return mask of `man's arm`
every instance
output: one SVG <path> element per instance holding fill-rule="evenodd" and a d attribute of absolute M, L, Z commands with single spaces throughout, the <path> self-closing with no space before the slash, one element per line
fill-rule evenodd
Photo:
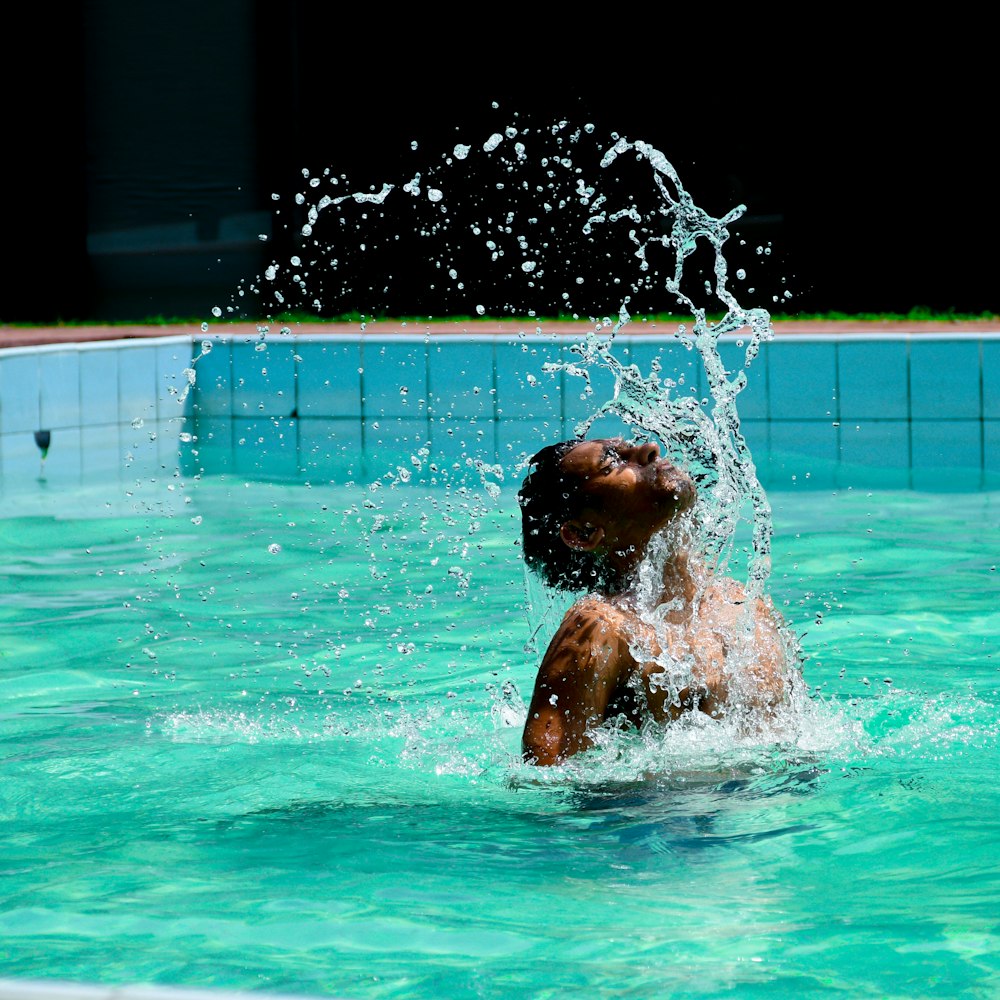
<path fill-rule="evenodd" d="M 562 763 L 566 758 L 592 746 L 590 730 L 604 720 L 611 697 L 627 672 L 628 664 L 624 658 L 627 648 L 608 606 L 598 598 L 585 598 L 570 609 L 549 645 L 538 672 L 522 739 L 523 755 L 527 761 L 544 766 Z"/>

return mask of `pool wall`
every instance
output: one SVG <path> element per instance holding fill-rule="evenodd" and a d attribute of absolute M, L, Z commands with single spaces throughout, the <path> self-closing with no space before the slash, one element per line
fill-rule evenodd
<path fill-rule="evenodd" d="M 584 380 L 563 371 L 543 373 L 544 362 L 570 360 L 579 335 L 383 335 L 185 336 L 0 350 L 0 473 L 5 491 L 43 478 L 50 489 L 94 480 L 171 474 L 178 466 L 272 478 L 317 478 L 404 462 L 427 446 L 431 455 L 474 456 L 512 468 L 542 444 L 572 436 L 578 422 L 610 395 L 611 377 L 601 372 L 588 399 Z M 739 399 L 742 426 L 766 486 L 887 486 L 958 489 L 1000 486 L 1000 331 L 971 334 L 780 335 L 763 347 Z M 700 359 L 675 336 L 643 335 L 618 337 L 615 355 L 648 373 L 655 357 L 679 392 L 705 395 Z M 720 344 L 723 360 L 732 371 L 742 365 L 743 348 L 732 338 Z M 34 436 L 49 430 L 52 444 L 43 466 Z M 591 433 L 618 433 L 622 424 L 604 418 Z M 185 372 L 195 354 L 196 383 L 188 394 Z"/>
<path fill-rule="evenodd" d="M 177 467 L 181 432 L 191 413 L 190 398 L 182 404 L 178 400 L 185 379 L 182 372 L 191 362 L 191 336 L 176 336 L 161 338 L 0 349 L 0 487 L 7 493 L 36 486 L 40 480 L 51 490 L 76 487 L 85 482 L 122 481 Z M 43 465 L 34 435 L 39 429 L 51 432 L 50 449 Z"/>

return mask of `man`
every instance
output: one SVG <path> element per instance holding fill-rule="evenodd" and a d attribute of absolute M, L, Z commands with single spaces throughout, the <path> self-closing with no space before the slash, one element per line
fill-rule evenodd
<path fill-rule="evenodd" d="M 696 491 L 691 477 L 660 456 L 659 446 L 604 439 L 562 442 L 537 453 L 520 492 L 523 552 L 527 564 L 551 586 L 570 591 L 588 591 L 566 614 L 541 662 L 521 742 L 525 760 L 538 765 L 556 765 L 593 745 L 593 730 L 608 720 L 623 719 L 639 727 L 649 718 L 663 723 L 695 710 L 717 718 L 740 711 L 751 725 L 758 724 L 786 697 L 789 655 L 774 610 L 766 600 L 751 599 L 736 581 L 713 577 L 690 549 L 691 516 Z"/>

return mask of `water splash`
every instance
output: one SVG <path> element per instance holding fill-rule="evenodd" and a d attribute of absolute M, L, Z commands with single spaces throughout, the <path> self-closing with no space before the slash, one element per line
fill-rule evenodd
<path fill-rule="evenodd" d="M 436 163 L 422 163 L 406 182 L 383 181 L 365 191 L 352 189 L 345 176 L 303 170 L 303 189 L 294 196 L 296 214 L 282 222 L 297 246 L 286 262 L 275 260 L 248 287 L 268 316 L 298 305 L 331 313 L 359 312 L 363 327 L 399 294 L 428 303 L 427 314 L 494 316 L 570 315 L 590 321 L 593 330 L 570 350 L 574 357 L 542 366 L 591 383 L 591 372 L 603 368 L 614 377 L 614 391 L 576 430 L 582 437 L 601 416 L 614 415 L 636 430 L 660 438 L 666 452 L 698 478 L 701 548 L 720 571 L 728 571 L 737 533 L 748 524 L 753 538 L 745 572 L 750 593 L 760 595 L 770 572 L 771 511 L 740 425 L 736 399 L 747 385 L 746 371 L 772 333 L 768 310 L 742 306 L 730 288 L 726 246 L 732 226 L 746 214 L 741 204 L 717 218 L 695 204 L 669 159 L 655 146 L 613 133 L 604 141 L 593 124 L 576 126 L 566 120 L 528 128 L 514 114 L 512 122 L 458 142 Z M 709 392 L 704 400 L 678 391 L 679 383 L 654 366 L 648 374 L 619 360 L 614 341 L 636 313 L 663 312 L 665 307 L 686 317 L 676 328 L 677 341 L 699 354 Z M 739 335 L 744 346 L 741 369 L 729 373 L 720 355 L 719 338 Z M 711 254 L 711 280 L 700 280 L 701 246 Z M 615 322 L 605 317 L 607 307 L 617 301 Z"/>
<path fill-rule="evenodd" d="M 620 138 L 601 160 L 602 167 L 610 167 L 620 155 L 633 150 L 651 166 L 662 201 L 659 211 L 670 223 L 670 233 L 641 239 L 634 228 L 629 232 L 642 272 L 650 270 L 649 249 L 658 245 L 674 255 L 674 271 L 665 281 L 665 289 L 695 317 L 690 332 L 680 324 L 676 336 L 699 351 L 714 406 L 707 412 L 695 396 L 674 393 L 678 383 L 661 379 L 656 369 L 644 376 L 636 365 L 624 365 L 614 353 L 614 338 L 630 322 L 627 297 L 609 338 L 600 326 L 572 349 L 581 363 L 551 363 L 549 371 L 562 367 L 570 374 L 587 376 L 586 368 L 606 368 L 615 377 L 613 396 L 575 429 L 582 438 L 597 419 L 608 413 L 661 439 L 674 459 L 699 480 L 698 522 L 701 528 L 701 548 L 723 571 L 727 566 L 739 526 L 746 519 L 752 524 L 752 552 L 748 566 L 748 588 L 752 596 L 760 596 L 770 572 L 771 509 L 741 428 L 736 402 L 747 383 L 746 371 L 758 355 L 761 345 L 774 335 L 769 312 L 763 308 L 743 308 L 728 287 L 728 265 L 723 249 L 730 236 L 729 226 L 746 212 L 741 204 L 717 220 L 695 205 L 670 162 L 660 151 L 643 142 L 630 143 Z M 713 252 L 714 298 L 726 308 L 719 321 L 709 321 L 706 308 L 681 289 L 685 262 L 695 251 L 700 240 L 706 241 Z M 719 351 L 719 337 L 739 333 L 745 336 L 744 368 L 729 377 Z M 611 222 L 632 213 L 600 213 L 589 220 L 588 229 Z"/>
<path fill-rule="evenodd" d="M 362 192 L 328 170 L 317 176 L 303 170 L 304 185 L 283 223 L 297 245 L 286 260 L 274 260 L 247 288 L 270 321 L 298 303 L 330 314 L 357 313 L 362 332 L 391 302 L 402 280 L 395 263 L 403 257 L 407 278 L 427 289 L 425 300 L 446 315 L 529 316 L 536 335 L 545 329 L 537 315 L 585 315 L 591 331 L 561 359 L 541 366 L 540 374 L 560 372 L 591 385 L 597 372 L 611 373 L 614 389 L 575 430 L 584 437 L 601 417 L 614 415 L 637 434 L 659 438 L 666 453 L 698 480 L 697 546 L 716 572 L 730 574 L 738 533 L 748 525 L 752 538 L 745 568 L 750 596 L 762 596 L 770 572 L 771 510 L 740 426 L 737 398 L 747 385 L 747 370 L 773 332 L 767 309 L 743 307 L 729 286 L 728 242 L 732 228 L 746 213 L 742 204 L 717 217 L 696 205 L 671 162 L 655 146 L 614 134 L 602 141 L 593 126 L 575 127 L 565 120 L 536 130 L 516 124 L 484 131 L 485 139 L 463 138 L 438 162 L 407 172 L 408 181 L 384 181 Z M 637 314 L 662 313 L 665 305 L 684 318 L 676 327 L 676 340 L 699 356 L 709 393 L 702 399 L 686 391 L 655 360 L 649 373 L 622 361 L 615 341 Z M 490 459 L 468 453 L 464 458 L 491 503 L 500 499 L 503 470 Z M 719 351 L 722 338 L 742 338 L 742 366 L 729 372 Z M 409 470 L 396 466 L 384 479 L 391 485 L 410 480 Z M 705 253 L 710 254 L 710 279 L 703 280 Z M 262 348 L 270 324 L 258 324 Z M 614 302 L 614 322 L 604 311 Z"/>

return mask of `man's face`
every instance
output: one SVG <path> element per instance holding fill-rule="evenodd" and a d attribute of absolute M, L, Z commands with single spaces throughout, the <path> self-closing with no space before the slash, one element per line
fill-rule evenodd
<path fill-rule="evenodd" d="M 578 443 L 564 455 L 560 463 L 563 473 L 577 481 L 577 488 L 584 497 L 584 504 L 576 520 L 583 526 L 601 529 L 603 533 L 602 547 L 612 550 L 644 550 L 651 537 L 670 522 L 675 515 L 692 507 L 695 497 L 695 487 L 690 477 L 667 460 L 660 457 L 659 447 L 653 443 L 630 445 L 619 439 L 598 439 Z"/>

